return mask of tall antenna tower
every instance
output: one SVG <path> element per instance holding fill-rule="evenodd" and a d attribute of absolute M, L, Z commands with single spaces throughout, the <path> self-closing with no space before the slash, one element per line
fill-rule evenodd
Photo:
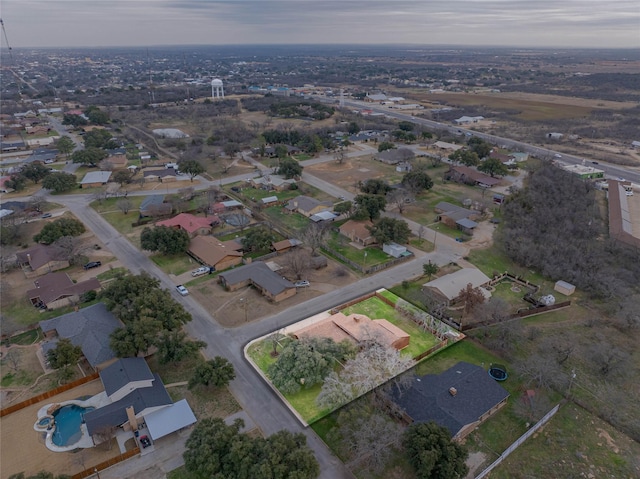
<path fill-rule="evenodd" d="M 149 80 L 148 85 L 150 98 L 152 103 L 155 103 L 155 93 L 153 89 L 151 66 L 149 52 L 148 47 L 147 50 L 147 56 L 148 68 Z"/>

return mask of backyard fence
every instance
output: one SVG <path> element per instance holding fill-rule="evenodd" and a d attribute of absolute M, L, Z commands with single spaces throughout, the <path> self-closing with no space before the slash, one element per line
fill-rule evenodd
<path fill-rule="evenodd" d="M 89 376 L 84 377 L 45 392 L 16 404 L 7 407 L 0 410 L 0 417 L 2 417 L 49 398 L 68 390 L 72 389 L 78 386 L 92 381 L 99 378 L 99 373 L 96 372 Z"/>
<path fill-rule="evenodd" d="M 478 475 L 474 479 L 482 479 L 488 476 L 488 474 L 513 452 L 518 447 L 554 416 L 558 410 L 560 405 L 558 404 L 539 421 L 521 436 L 513 443 L 490 465 Z"/>
<path fill-rule="evenodd" d="M 141 452 L 137 445 L 134 449 L 127 451 L 107 460 L 89 468 L 79 473 L 72 475 L 70 479 L 83 479 L 94 475 L 99 472 L 134 456 Z"/>
<path fill-rule="evenodd" d="M 490 286 L 494 286 L 499 283 L 506 278 L 507 279 L 512 281 L 524 287 L 531 288 L 535 291 L 533 292 L 535 293 L 539 292 L 540 286 L 530 282 L 527 280 L 523 280 L 519 277 L 511 274 L 506 272 L 494 277 L 489 283 Z"/>

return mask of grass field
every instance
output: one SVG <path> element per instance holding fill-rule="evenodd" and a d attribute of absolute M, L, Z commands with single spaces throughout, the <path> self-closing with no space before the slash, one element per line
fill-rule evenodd
<path fill-rule="evenodd" d="M 333 249 L 355 263 L 368 267 L 386 262 L 392 257 L 383 252 L 380 248 L 371 246 L 361 249 L 355 248 L 349 244 L 349 240 L 335 231 L 330 231 L 327 240 L 327 244 Z"/>
<path fill-rule="evenodd" d="M 283 207 L 279 206 L 273 206 L 265 209 L 261 212 L 276 222 L 281 223 L 286 227 L 294 232 L 301 232 L 310 224 L 310 220 L 306 217 L 298 213 L 285 213 Z"/>
<path fill-rule="evenodd" d="M 179 275 L 188 271 L 198 266 L 198 265 L 192 258 L 185 254 L 169 255 L 154 254 L 149 258 L 166 273 L 175 275 Z"/>

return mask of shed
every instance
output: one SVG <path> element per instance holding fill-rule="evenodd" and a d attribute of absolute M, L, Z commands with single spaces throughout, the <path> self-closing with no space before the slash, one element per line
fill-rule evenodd
<path fill-rule="evenodd" d="M 468 234 L 472 234 L 474 229 L 479 225 L 476 222 L 471 220 L 467 218 L 462 218 L 458 220 L 457 219 L 456 224 L 461 231 Z"/>
<path fill-rule="evenodd" d="M 266 205 L 269 204 L 278 202 L 278 200 L 277 196 L 270 196 L 262 199 L 261 202 Z"/>
<path fill-rule="evenodd" d="M 575 285 L 573 285 L 567 282 L 560 280 L 555 283 L 554 290 L 566 296 L 568 296 L 572 295 L 575 291 Z"/>
<path fill-rule="evenodd" d="M 407 249 L 405 246 L 399 245 L 395 243 L 383 244 L 383 251 L 389 255 L 398 258 L 405 255 L 407 253 Z"/>

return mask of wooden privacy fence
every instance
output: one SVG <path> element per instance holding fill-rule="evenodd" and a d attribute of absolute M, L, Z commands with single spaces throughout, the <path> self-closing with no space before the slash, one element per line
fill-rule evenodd
<path fill-rule="evenodd" d="M 140 449 L 137 446 L 133 449 L 125 452 L 89 468 L 79 473 L 72 475 L 70 479 L 83 479 L 96 474 L 96 473 L 101 471 L 132 457 L 140 453 Z"/>
<path fill-rule="evenodd" d="M 558 410 L 560 405 L 558 404 L 539 421 L 522 435 L 513 443 L 490 465 L 483 471 L 474 478 L 476 479 L 483 479 L 496 467 L 512 452 L 552 418 Z"/>
<path fill-rule="evenodd" d="M 7 407 L 0 410 L 0 417 L 2 417 L 49 398 L 66 391 L 99 378 L 99 374 L 97 372 L 89 376 L 84 377 L 40 394 L 21 402 Z"/>

